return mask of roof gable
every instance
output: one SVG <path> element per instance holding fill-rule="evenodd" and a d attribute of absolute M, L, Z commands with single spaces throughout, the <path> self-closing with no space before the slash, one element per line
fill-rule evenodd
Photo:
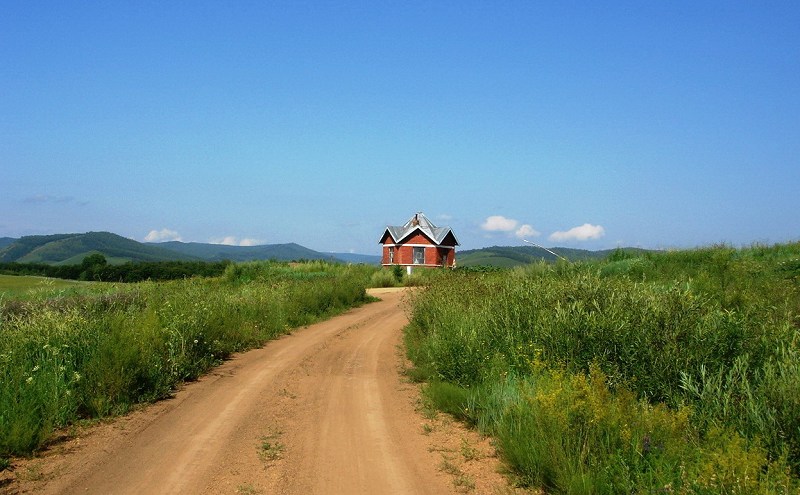
<path fill-rule="evenodd" d="M 438 227 L 431 222 L 423 213 L 419 212 L 412 217 L 402 226 L 387 226 L 386 230 L 381 238 L 380 243 L 385 243 L 387 233 L 391 236 L 392 240 L 396 243 L 400 242 L 412 235 L 414 232 L 419 231 L 436 244 L 440 245 L 448 235 L 451 235 L 455 245 L 459 245 L 457 239 L 452 231 L 449 227 Z"/>

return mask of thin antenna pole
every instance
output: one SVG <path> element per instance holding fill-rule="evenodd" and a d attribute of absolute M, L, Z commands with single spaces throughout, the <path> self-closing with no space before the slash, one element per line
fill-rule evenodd
<path fill-rule="evenodd" d="M 565 261 L 569 262 L 570 261 L 566 258 L 556 253 L 549 249 L 532 242 L 525 239 L 521 239 L 525 242 L 539 248 L 544 250 Z"/>

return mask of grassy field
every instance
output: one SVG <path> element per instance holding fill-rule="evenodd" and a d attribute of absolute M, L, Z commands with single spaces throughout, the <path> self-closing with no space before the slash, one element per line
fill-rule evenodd
<path fill-rule="evenodd" d="M 319 262 L 291 265 L 266 261 L 230 265 L 222 277 L 156 283 L 116 284 L 79 284 L 61 281 L 43 281 L 33 277 L 2 277 L 3 295 L 0 301 L 0 468 L 8 465 L 8 456 L 31 453 L 47 442 L 54 430 L 83 418 L 92 418 L 124 413 L 134 404 L 168 397 L 178 382 L 194 379 L 235 352 L 261 345 L 265 341 L 369 300 L 365 290 L 375 267 L 335 265 Z"/>
<path fill-rule="evenodd" d="M 86 287 L 92 283 L 33 276 L 24 276 L 4 275 L 0 274 L 0 298 L 6 299 L 11 298 L 32 297 L 39 297 L 51 295 L 55 292 L 66 289 L 78 289 Z"/>
<path fill-rule="evenodd" d="M 416 377 L 427 382 L 425 395 L 434 405 L 471 423 L 495 438 L 502 454 L 515 471 L 521 483 L 559 493 L 797 493 L 800 458 L 800 244 L 738 249 L 723 246 L 668 253 L 614 253 L 604 262 L 541 264 L 494 273 L 462 274 L 435 278 L 428 289 L 417 293 L 406 341 Z"/>

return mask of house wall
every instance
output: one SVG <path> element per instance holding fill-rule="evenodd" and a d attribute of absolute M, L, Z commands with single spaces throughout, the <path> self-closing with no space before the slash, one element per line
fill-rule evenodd
<path fill-rule="evenodd" d="M 439 249 L 435 247 L 429 247 L 425 249 L 425 264 L 432 265 L 439 265 L 441 260 L 440 261 L 441 255 L 440 257 Z"/>
<path fill-rule="evenodd" d="M 440 248 L 429 243 L 425 248 L 425 256 L 424 261 L 425 265 L 436 265 L 441 266 L 441 259 L 445 257 L 445 266 L 452 267 L 455 260 L 455 250 L 448 248 Z M 394 259 L 392 264 L 409 265 L 413 265 L 413 246 L 404 243 L 395 247 Z M 382 256 L 382 264 L 386 265 L 390 264 L 389 257 L 389 246 L 384 245 Z M 418 243 L 408 243 L 412 245 Z"/>
<path fill-rule="evenodd" d="M 391 264 L 399 264 L 401 265 L 413 263 L 413 248 L 410 246 L 399 245 L 394 247 L 395 249 L 393 260 Z M 385 264 L 390 264 L 389 254 L 390 246 L 384 246 L 383 250 L 382 263 Z"/>
<path fill-rule="evenodd" d="M 389 246 L 384 245 L 382 251 L 382 258 L 381 263 L 384 265 L 389 264 Z"/>
<path fill-rule="evenodd" d="M 413 264 L 413 249 L 411 246 L 401 245 L 397 247 L 397 253 L 400 255 L 397 259 L 396 263 L 401 264 Z"/>

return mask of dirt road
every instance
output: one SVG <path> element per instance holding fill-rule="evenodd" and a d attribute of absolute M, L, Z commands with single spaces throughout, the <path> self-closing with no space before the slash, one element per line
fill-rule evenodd
<path fill-rule="evenodd" d="M 459 442 L 468 442 L 465 431 L 455 435 L 456 446 L 444 446 L 453 441 L 452 424 L 438 425 L 432 417 L 423 417 L 415 408 L 416 387 L 408 383 L 400 373 L 403 361 L 399 348 L 402 327 L 408 322 L 401 306 L 403 292 L 384 290 L 377 294 L 383 301 L 361 307 L 328 321 L 298 330 L 259 349 L 239 355 L 202 379 L 183 388 L 175 397 L 81 434 L 54 447 L 52 452 L 17 469 L 17 480 L 5 486 L 10 492 L 116 494 L 175 493 L 384 494 L 443 494 L 476 489 L 474 478 L 483 480 L 490 475 L 468 475 L 457 466 Z M 470 440 L 480 449 L 479 440 Z"/>

